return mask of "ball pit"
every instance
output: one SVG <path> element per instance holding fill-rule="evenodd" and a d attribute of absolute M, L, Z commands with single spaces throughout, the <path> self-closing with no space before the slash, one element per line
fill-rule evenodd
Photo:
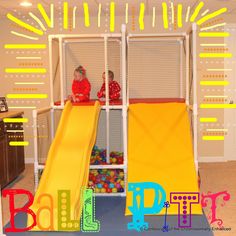
<path fill-rule="evenodd" d="M 121 169 L 112 170 L 110 169 L 101 169 L 93 170 L 95 169 L 91 170 L 90 169 L 89 178 L 88 187 L 94 189 L 96 194 L 97 193 L 120 193 L 124 192 L 124 171 Z"/>
<path fill-rule="evenodd" d="M 94 146 L 91 157 L 90 162 L 91 165 L 104 165 L 109 164 L 106 161 L 106 149 L 102 149 L 97 147 L 98 146 Z M 116 165 L 123 164 L 123 152 L 118 152 L 112 151 L 114 152 L 110 152 L 110 164 Z"/>

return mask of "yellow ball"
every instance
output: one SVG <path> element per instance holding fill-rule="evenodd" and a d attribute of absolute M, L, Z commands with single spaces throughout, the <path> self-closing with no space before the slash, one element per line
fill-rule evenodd
<path fill-rule="evenodd" d="M 110 171 L 110 175 L 112 178 L 115 174 L 115 172 L 114 171 Z"/>
<path fill-rule="evenodd" d="M 124 172 L 120 172 L 119 175 L 119 177 L 123 178 L 124 176 Z"/>
<path fill-rule="evenodd" d="M 99 188 L 95 188 L 95 193 L 100 193 L 100 189 Z"/>
<path fill-rule="evenodd" d="M 117 193 L 117 189 L 115 188 L 113 188 L 112 191 L 113 193 Z"/>
<path fill-rule="evenodd" d="M 121 181 L 120 183 L 123 188 L 124 186 L 124 181 Z"/>
<path fill-rule="evenodd" d="M 105 187 L 104 189 L 103 187 L 101 190 L 101 193 L 105 193 L 106 191 Z"/>

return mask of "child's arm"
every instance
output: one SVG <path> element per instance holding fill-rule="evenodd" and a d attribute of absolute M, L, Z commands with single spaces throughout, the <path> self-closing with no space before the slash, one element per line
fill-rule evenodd
<path fill-rule="evenodd" d="M 119 82 L 113 81 L 112 87 L 110 92 L 110 96 L 109 96 L 111 100 L 115 100 L 120 98 L 120 93 L 121 89 L 119 84 L 117 83 Z"/>
<path fill-rule="evenodd" d="M 105 97 L 105 84 L 103 84 L 100 90 L 97 94 L 97 96 L 99 99 Z"/>

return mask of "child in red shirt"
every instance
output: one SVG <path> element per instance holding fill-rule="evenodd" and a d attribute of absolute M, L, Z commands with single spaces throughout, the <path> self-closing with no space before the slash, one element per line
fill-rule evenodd
<path fill-rule="evenodd" d="M 120 85 L 117 83 L 119 82 L 114 81 L 114 74 L 113 72 L 109 70 L 108 72 L 109 80 L 109 98 L 111 101 L 114 100 L 118 100 L 120 97 L 120 90 L 121 92 Z M 105 98 L 105 72 L 102 74 L 103 82 L 102 86 L 100 90 L 97 94 L 98 99 Z"/>
<path fill-rule="evenodd" d="M 72 85 L 72 92 L 73 94 L 68 98 L 74 102 L 85 102 L 90 100 L 90 96 L 91 86 L 89 81 L 86 76 L 86 70 L 81 66 L 80 66 L 76 68 L 74 72 L 74 79 Z"/>

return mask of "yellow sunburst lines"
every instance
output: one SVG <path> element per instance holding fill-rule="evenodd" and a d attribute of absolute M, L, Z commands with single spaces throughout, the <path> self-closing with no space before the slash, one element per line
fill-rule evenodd
<path fill-rule="evenodd" d="M 191 8 L 192 7 L 188 6 L 186 14 L 186 21 L 185 19 L 186 23 L 189 21 L 190 12 Z"/>
<path fill-rule="evenodd" d="M 197 25 L 201 25 L 202 24 L 210 19 L 215 18 L 215 17 L 220 15 L 226 12 L 227 12 L 227 8 L 221 8 L 221 9 L 207 15 L 202 18 L 198 21 L 197 20 Z"/>
<path fill-rule="evenodd" d="M 204 2 L 200 2 L 196 8 L 195 8 L 194 12 L 191 17 L 190 20 L 190 22 L 194 22 L 195 21 L 199 14 L 199 13 L 203 7 L 204 6 Z"/>
<path fill-rule="evenodd" d="M 76 26 L 76 12 L 77 8 L 75 5 L 73 8 L 73 21 L 72 26 L 74 30 Z"/>
<path fill-rule="evenodd" d="M 183 24 L 182 23 L 182 4 L 178 4 L 177 15 L 178 19 L 177 17 L 177 24 L 179 28 L 182 28 Z"/>
<path fill-rule="evenodd" d="M 152 27 L 155 27 L 156 21 L 156 7 L 153 7 L 152 16 Z"/>
<path fill-rule="evenodd" d="M 64 2 L 63 5 L 63 27 L 64 29 L 68 29 L 68 2 Z"/>
<path fill-rule="evenodd" d="M 84 11 L 85 25 L 87 27 L 91 26 L 90 25 L 90 21 L 89 8 L 88 3 L 84 2 L 83 5 Z"/>
<path fill-rule="evenodd" d="M 208 9 L 202 13 L 201 16 L 205 16 L 209 11 L 209 9 Z"/>
<path fill-rule="evenodd" d="M 35 15 L 31 12 L 29 12 L 29 14 L 39 25 L 42 29 L 42 30 L 46 31 L 46 29 L 44 25 L 40 19 Z"/>
<path fill-rule="evenodd" d="M 15 35 L 19 37 L 26 38 L 32 40 L 39 40 L 39 38 L 38 37 L 34 37 L 23 34 L 13 31 L 11 31 L 11 34 Z"/>
<path fill-rule="evenodd" d="M 30 31 L 36 33 L 34 34 L 40 35 L 40 36 L 44 34 L 44 32 L 43 31 L 36 28 L 26 23 L 12 15 L 13 14 L 8 13 L 7 16 L 8 19 L 22 27 Z"/>
<path fill-rule="evenodd" d="M 165 2 L 162 3 L 163 15 L 163 24 L 165 29 L 168 29 L 169 27 L 168 16 L 168 12 L 167 3 Z"/>
<path fill-rule="evenodd" d="M 217 24 L 207 27 L 202 28 L 199 30 L 204 31 L 206 31 L 210 29 L 214 29 L 220 27 L 222 27 L 226 25 L 226 22 L 218 24 Z"/>
<path fill-rule="evenodd" d="M 48 16 L 43 6 L 41 6 L 43 5 L 39 3 L 37 6 L 39 11 L 40 11 L 41 14 L 46 23 L 49 28 L 53 28 L 54 26 L 54 7 L 52 3 L 50 6 L 50 16 L 51 14 L 50 19 Z"/>
<path fill-rule="evenodd" d="M 115 2 L 111 2 L 110 5 L 110 31 L 113 32 L 115 31 Z"/>
<path fill-rule="evenodd" d="M 101 13 L 102 7 L 101 3 L 99 3 L 98 16 L 98 28 L 100 28 L 101 24 Z"/>
<path fill-rule="evenodd" d="M 145 8 L 145 4 L 144 3 L 140 3 L 140 9 L 139 18 L 139 22 L 140 30 L 144 30 L 144 20 Z"/>

